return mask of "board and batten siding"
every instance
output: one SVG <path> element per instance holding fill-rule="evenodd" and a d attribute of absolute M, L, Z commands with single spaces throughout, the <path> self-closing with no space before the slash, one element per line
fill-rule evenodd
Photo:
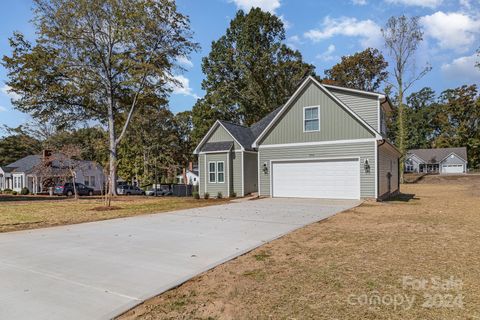
<path fill-rule="evenodd" d="M 257 185 L 258 183 L 258 154 L 251 152 L 243 152 L 244 160 L 243 158 L 244 164 L 244 195 L 258 191 Z"/>
<path fill-rule="evenodd" d="M 241 150 L 241 147 L 225 129 L 222 125 L 218 125 L 218 126 L 215 130 L 211 135 L 207 142 L 219 142 L 230 141 L 234 142 L 234 149 L 237 150 Z"/>
<path fill-rule="evenodd" d="M 269 169 L 266 175 L 261 169 L 259 172 L 259 181 L 260 179 L 259 194 L 262 196 L 270 196 L 271 168 L 271 160 L 275 160 L 320 159 L 329 158 L 333 159 L 338 158 L 360 158 L 360 196 L 363 198 L 375 198 L 375 181 L 376 177 L 375 172 L 376 168 L 375 155 L 376 142 L 372 141 L 370 142 L 348 143 L 321 145 L 282 147 L 259 148 L 259 164 L 261 168 L 265 162 Z M 370 165 L 370 173 L 365 172 L 364 163 L 367 158 Z"/>
<path fill-rule="evenodd" d="M 399 162 L 398 154 L 385 145 L 381 145 L 378 150 L 378 169 L 379 173 L 378 180 L 378 192 L 379 198 L 385 197 L 392 193 L 398 192 L 398 183 L 399 179 L 398 174 L 398 160 Z M 390 173 L 391 175 L 390 180 L 388 177 Z"/>
<path fill-rule="evenodd" d="M 304 142 L 311 142 L 371 138 L 375 136 L 362 124 L 349 113 L 341 106 L 324 92 L 314 82 L 306 86 L 298 97 L 270 130 L 260 143 L 260 145 L 271 144 L 282 144 Z M 320 106 L 320 130 L 312 132 L 304 132 L 304 107 Z"/>
<path fill-rule="evenodd" d="M 218 192 L 221 192 L 223 197 L 227 197 L 229 194 L 229 190 L 232 184 L 232 161 L 230 152 L 223 153 L 215 153 L 199 154 L 199 160 L 200 172 L 202 172 L 200 179 L 200 187 L 199 189 L 201 197 L 204 197 L 205 192 L 209 193 L 210 197 L 217 197 Z M 208 163 L 212 161 L 224 161 L 225 165 L 225 179 L 224 183 L 210 183 L 208 177 Z"/>
<path fill-rule="evenodd" d="M 461 164 L 466 165 L 466 162 L 456 155 L 455 154 L 451 154 L 453 155 L 450 155 L 441 162 L 440 165 L 447 164 L 445 165 L 452 164 Z"/>
<path fill-rule="evenodd" d="M 359 116 L 372 127 L 380 133 L 380 128 L 378 128 L 378 98 L 376 97 L 359 94 L 351 92 L 348 92 L 331 88 L 328 88 L 334 95 L 344 103 L 354 112 Z"/>

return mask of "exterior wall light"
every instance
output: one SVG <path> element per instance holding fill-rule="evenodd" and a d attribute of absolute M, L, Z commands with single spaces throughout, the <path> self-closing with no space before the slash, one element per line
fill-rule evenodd
<path fill-rule="evenodd" d="M 370 165 L 368 159 L 365 159 L 364 163 L 364 167 L 365 173 L 370 173 Z"/>
<path fill-rule="evenodd" d="M 268 174 L 268 167 L 267 162 L 264 162 L 263 165 L 262 170 L 264 174 Z"/>

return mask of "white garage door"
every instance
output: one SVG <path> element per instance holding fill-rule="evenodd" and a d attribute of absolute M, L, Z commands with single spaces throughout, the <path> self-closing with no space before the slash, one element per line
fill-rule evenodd
<path fill-rule="evenodd" d="M 442 165 L 442 173 L 463 173 L 463 165 L 459 164 L 452 164 L 448 165 Z"/>
<path fill-rule="evenodd" d="M 272 162 L 272 195 L 275 197 L 293 197 L 316 198 L 349 199 L 360 199 L 360 167 L 358 159 L 345 160 L 340 160 L 316 161 Z"/>

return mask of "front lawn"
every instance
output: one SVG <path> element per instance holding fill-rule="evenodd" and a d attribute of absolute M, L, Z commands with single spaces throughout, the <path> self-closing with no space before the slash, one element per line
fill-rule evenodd
<path fill-rule="evenodd" d="M 325 221 L 305 227 L 205 273 L 178 287 L 154 298 L 126 313 L 119 319 L 315 319 L 480 319 L 480 176 L 426 178 L 420 184 L 402 185 L 404 195 L 395 201 L 381 203 L 367 202 L 359 207 L 339 214 Z"/>
<path fill-rule="evenodd" d="M 12 231 L 61 225 L 95 221 L 116 218 L 191 208 L 223 203 L 229 200 L 222 199 L 196 200 L 191 198 L 169 197 L 126 196 L 114 198 L 110 206 L 118 208 L 115 210 L 97 210 L 104 205 L 102 197 L 86 197 L 78 200 L 61 197 L 7 196 L 0 194 L 0 232 Z"/>

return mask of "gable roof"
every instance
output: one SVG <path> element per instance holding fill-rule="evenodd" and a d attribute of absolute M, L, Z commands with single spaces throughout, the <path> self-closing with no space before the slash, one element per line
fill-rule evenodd
<path fill-rule="evenodd" d="M 6 172 L 28 172 L 30 171 L 41 162 L 41 158 L 40 155 L 29 155 L 14 162 L 2 168 Z"/>
<path fill-rule="evenodd" d="M 245 150 L 252 150 L 251 146 L 255 138 L 250 128 L 245 126 L 226 121 L 220 120 L 219 119 L 220 122 L 224 127 L 236 140 Z"/>
<path fill-rule="evenodd" d="M 339 99 L 332 93 L 323 85 L 313 77 L 309 75 L 304 81 L 297 89 L 294 93 L 275 115 L 274 117 L 260 134 L 256 138 L 252 145 L 255 149 L 258 145 L 258 143 L 265 135 L 273 125 L 289 107 L 295 100 L 299 96 L 302 91 L 309 83 L 313 83 L 321 90 L 330 98 L 344 109 L 348 113 L 360 122 L 366 128 L 374 134 L 377 139 L 383 139 L 379 133 L 370 125 L 353 111 L 343 102 Z"/>
<path fill-rule="evenodd" d="M 467 152 L 466 147 L 458 147 L 456 148 L 444 148 L 422 149 L 413 149 L 407 151 L 407 155 L 414 155 L 427 163 L 439 163 L 453 153 L 462 159 L 462 160 L 467 161 Z"/>

